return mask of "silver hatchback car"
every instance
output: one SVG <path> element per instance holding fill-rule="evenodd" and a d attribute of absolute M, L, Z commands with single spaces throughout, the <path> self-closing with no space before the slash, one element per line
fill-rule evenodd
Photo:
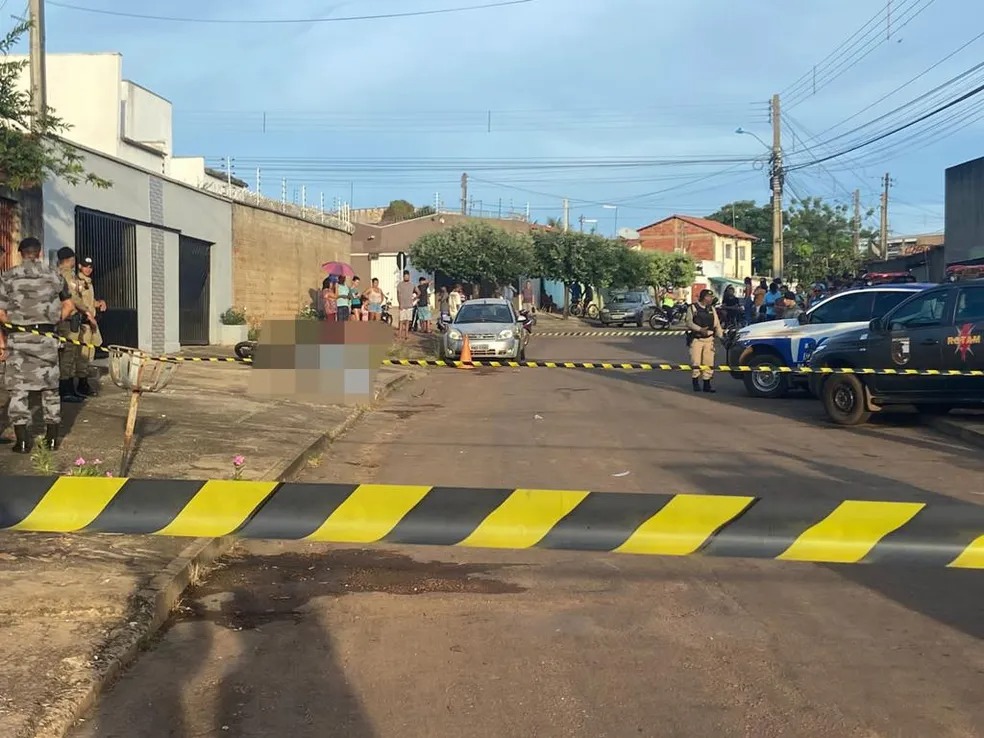
<path fill-rule="evenodd" d="M 456 316 L 441 337 L 439 347 L 440 358 L 456 360 L 460 357 L 465 335 L 469 340 L 470 349 L 473 359 L 493 359 L 498 358 L 524 361 L 529 334 L 524 328 L 525 316 L 518 315 L 509 301 L 499 298 L 469 300 L 462 304 Z"/>

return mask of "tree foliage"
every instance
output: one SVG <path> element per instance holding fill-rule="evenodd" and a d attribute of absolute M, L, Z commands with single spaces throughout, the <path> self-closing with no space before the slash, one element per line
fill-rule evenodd
<path fill-rule="evenodd" d="M 69 125 L 55 115 L 50 107 L 43 114 L 35 117 L 32 92 L 21 89 L 21 77 L 30 64 L 27 60 L 13 61 L 9 59 L 9 54 L 23 34 L 30 29 L 30 21 L 23 21 L 0 39 L 0 54 L 4 57 L 0 63 L 0 182 L 15 190 L 38 186 L 48 178 L 59 178 L 73 185 L 84 183 L 101 188 L 112 187 L 111 182 L 86 171 L 83 154 L 59 137 L 71 129 Z"/>
<path fill-rule="evenodd" d="M 428 205 L 417 208 L 410 201 L 401 199 L 391 201 L 384 210 L 380 220 L 381 224 L 388 224 L 402 221 L 436 214 L 436 210 L 433 206 Z"/>
<path fill-rule="evenodd" d="M 477 221 L 462 224 L 423 235 L 410 247 L 409 256 L 414 265 L 419 269 L 429 272 L 441 272 L 456 280 L 475 283 L 487 280 L 497 284 L 514 283 L 521 277 L 534 272 L 533 247 L 529 235 L 510 233 L 485 222 Z"/>
<path fill-rule="evenodd" d="M 846 272 L 854 273 L 860 265 L 864 255 L 853 244 L 853 220 L 846 205 L 831 205 L 817 197 L 794 200 L 786 217 L 784 237 L 789 274 L 802 282 L 823 281 L 827 276 L 840 275 Z M 868 229 L 862 229 L 860 234 L 861 244 L 865 246 L 875 233 Z M 871 215 L 870 211 L 862 214 L 863 218 Z"/>
<path fill-rule="evenodd" d="M 772 224 L 772 205 L 767 203 L 760 206 L 751 200 L 741 200 L 726 204 L 705 218 L 731 226 L 760 239 L 752 243 L 752 273 L 762 274 L 772 270 L 773 231 Z"/>
<path fill-rule="evenodd" d="M 830 205 L 818 197 L 794 200 L 784 214 L 784 230 L 783 234 L 787 271 L 801 281 L 816 281 L 830 275 L 856 270 L 863 256 L 853 248 L 853 220 L 846 205 Z M 753 272 L 760 274 L 772 271 L 772 210 L 770 204 L 756 205 L 755 201 L 737 201 L 725 205 L 706 218 L 735 227 L 760 239 L 752 245 Z M 871 230 L 861 229 L 861 244 L 865 246 L 875 233 Z M 862 219 L 869 217 L 873 211 L 862 212 Z"/>
<path fill-rule="evenodd" d="M 651 252 L 647 254 L 649 258 L 649 273 L 645 283 L 656 288 L 670 286 L 677 288 L 691 286 L 696 276 L 696 264 L 688 254 L 659 252 Z"/>

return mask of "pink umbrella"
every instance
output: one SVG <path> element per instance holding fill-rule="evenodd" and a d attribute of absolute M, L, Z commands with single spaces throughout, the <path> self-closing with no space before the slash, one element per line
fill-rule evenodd
<path fill-rule="evenodd" d="M 347 278 L 353 277 L 355 274 L 354 269 L 348 263 L 333 261 L 329 261 L 321 265 L 322 270 L 326 272 L 327 274 L 335 276 L 344 276 Z"/>

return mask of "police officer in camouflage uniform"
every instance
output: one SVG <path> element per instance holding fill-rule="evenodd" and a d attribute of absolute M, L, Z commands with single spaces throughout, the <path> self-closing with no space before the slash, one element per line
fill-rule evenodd
<path fill-rule="evenodd" d="M 84 326 L 95 326 L 95 319 L 86 311 L 76 271 L 76 256 L 74 250 L 68 247 L 63 247 L 57 251 L 58 269 L 68 288 L 76 311 L 66 320 L 60 322 L 57 329 L 58 335 L 65 339 L 60 348 L 59 367 L 59 394 L 63 402 L 74 403 L 81 403 L 85 398 L 76 388 L 75 383 L 81 369 L 82 359 L 81 333 Z"/>
<path fill-rule="evenodd" d="M 76 393 L 81 396 L 88 397 L 95 396 L 96 392 L 89 383 L 90 363 L 94 358 L 95 354 L 94 346 L 102 346 L 102 337 L 98 325 L 94 326 L 90 323 L 82 323 L 79 335 L 80 342 L 85 345 L 80 347 L 80 353 L 75 362 Z M 94 263 L 92 257 L 85 257 L 79 262 L 78 267 L 77 285 L 84 312 L 88 315 L 94 317 L 108 308 L 105 301 L 95 299 L 92 277 L 94 270 Z"/>
<path fill-rule="evenodd" d="M 29 425 L 32 418 L 28 393 L 40 390 L 43 415 L 46 426 L 45 446 L 53 450 L 57 448 L 59 427 L 61 420 L 61 405 L 58 393 L 59 341 L 55 338 L 38 334 L 55 332 L 56 325 L 74 311 L 74 305 L 65 281 L 56 270 L 41 261 L 42 247 L 38 238 L 26 238 L 18 245 L 23 262 L 0 275 L 0 322 L 14 325 L 0 339 L 0 360 L 6 360 L 5 383 L 10 396 L 8 410 L 10 420 L 14 426 L 16 440 L 12 450 L 17 453 L 30 453 Z"/>

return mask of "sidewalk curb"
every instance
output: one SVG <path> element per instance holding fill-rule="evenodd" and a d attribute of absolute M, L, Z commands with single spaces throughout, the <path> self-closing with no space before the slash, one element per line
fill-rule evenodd
<path fill-rule="evenodd" d="M 167 622 L 186 590 L 197 578 L 200 571 L 208 567 L 232 548 L 237 540 L 233 536 L 220 538 L 200 538 L 191 543 L 154 578 L 147 587 L 134 595 L 128 620 L 143 616 L 146 620 L 133 628 L 123 624 L 116 643 L 109 641 L 106 653 L 101 654 L 103 668 L 89 680 L 59 696 L 39 718 L 35 727 L 25 734 L 22 738 L 64 738 L 81 718 L 95 705 L 99 697 L 139 655 L 141 650 L 149 643 Z M 381 388 L 371 403 L 357 407 L 339 423 L 293 457 L 274 468 L 275 475 L 263 477 L 286 482 L 296 477 L 306 465 L 310 456 L 322 452 L 390 394 L 415 376 L 413 372 L 403 372 Z"/>
<path fill-rule="evenodd" d="M 984 448 L 984 433 L 978 432 L 946 418 L 929 418 L 927 424 L 929 427 L 944 435 L 960 440 L 979 448 Z"/>

